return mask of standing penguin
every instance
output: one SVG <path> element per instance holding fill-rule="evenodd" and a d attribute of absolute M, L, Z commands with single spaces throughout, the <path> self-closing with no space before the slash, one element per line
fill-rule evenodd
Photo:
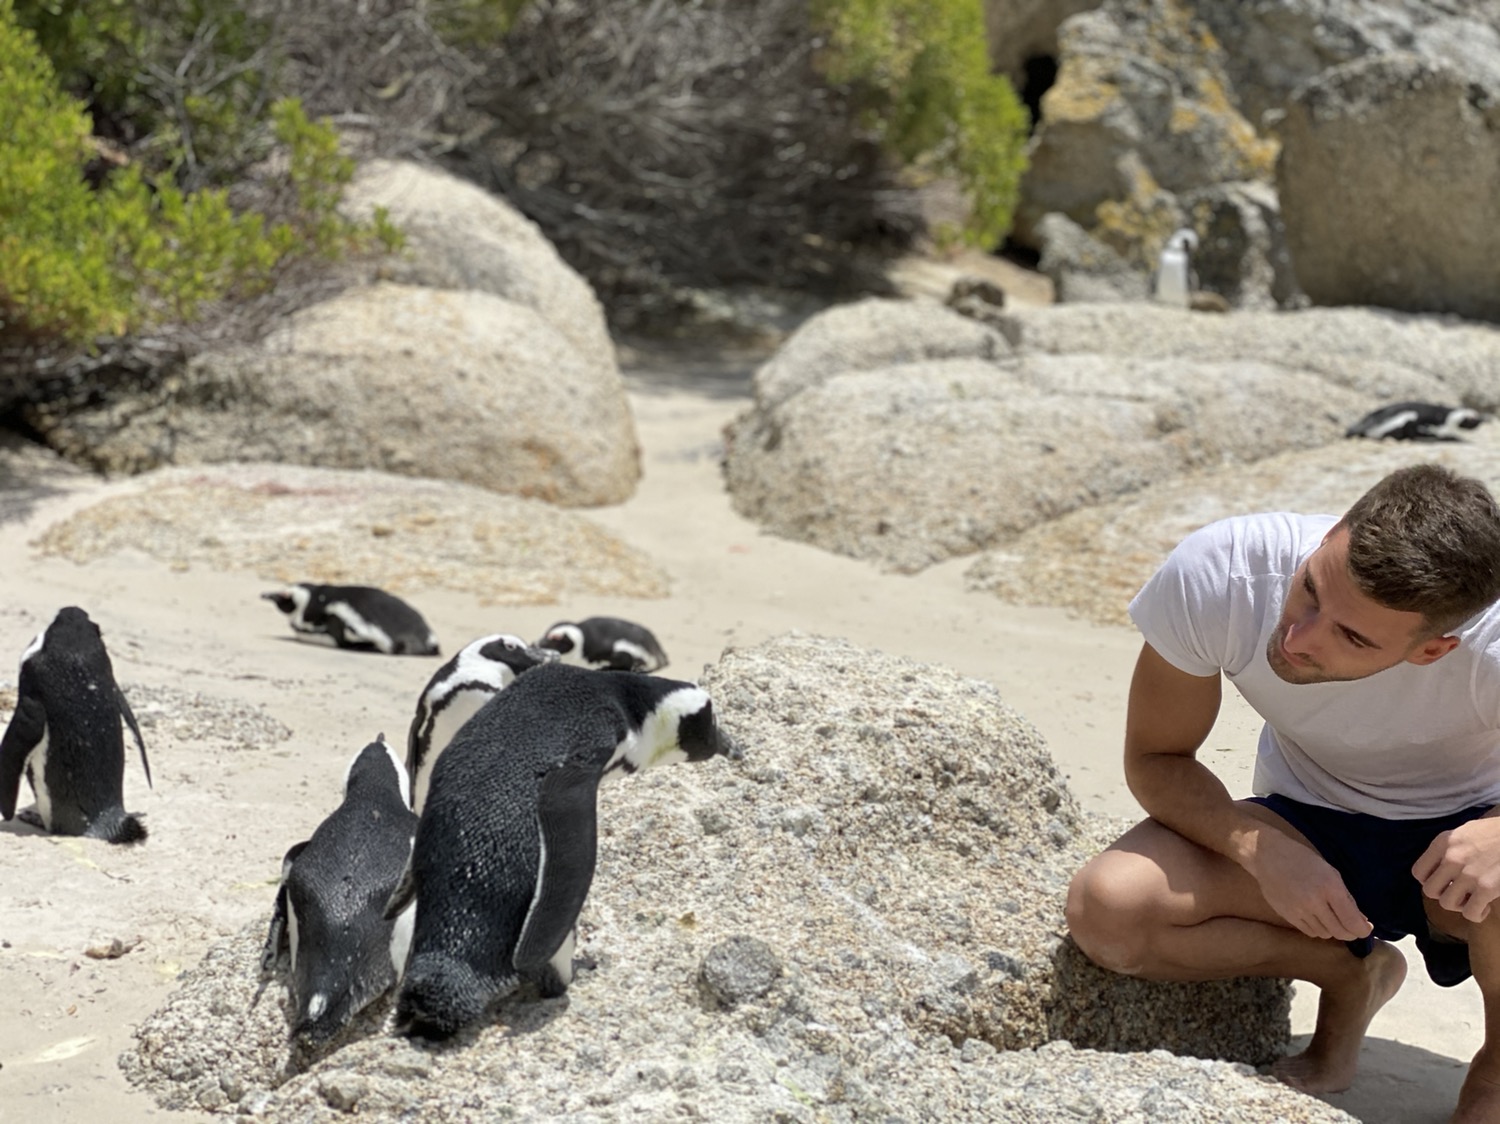
<path fill-rule="evenodd" d="M 269 973 L 285 948 L 290 954 L 290 989 L 295 1011 L 291 1036 L 313 1045 L 325 1042 L 398 979 L 411 937 L 411 910 L 387 921 L 383 910 L 409 860 L 417 818 L 408 807 L 408 780 L 404 766 L 381 734 L 352 758 L 345 779 L 343 801 L 306 840 L 288 849 L 262 958 L 262 971 Z"/>
<path fill-rule="evenodd" d="M 416 916 L 410 955 L 397 1001 L 396 1026 L 406 1034 L 444 1039 L 480 1018 L 489 1004 L 528 980 L 536 982 L 544 996 L 560 996 L 571 982 L 575 926 L 594 874 L 597 842 L 596 793 L 601 779 L 679 760 L 700 761 L 732 749 L 718 728 L 708 694 L 692 684 L 632 673 L 604 673 L 549 663 L 527 672 L 487 703 L 455 736 L 439 759 L 418 828 L 410 867 L 385 912 L 390 918 L 416 898 Z"/>
<path fill-rule="evenodd" d="M 557 650 L 569 662 L 584 666 L 649 673 L 662 669 L 668 662 L 666 654 L 654 635 L 644 626 L 613 617 L 591 617 L 579 622 L 563 621 L 553 625 L 538 642 L 538 646 Z"/>
<path fill-rule="evenodd" d="M 436 635 L 418 611 L 400 598 L 374 587 L 296 583 L 282 589 L 261 594 L 262 598 L 273 602 L 288 618 L 293 631 L 313 635 L 327 635 L 340 648 L 382 652 L 386 654 L 439 655 L 440 651 Z"/>
<path fill-rule="evenodd" d="M 1190 228 L 1180 228 L 1171 235 L 1160 254 L 1158 266 L 1152 278 L 1151 291 L 1155 301 L 1183 308 L 1190 307 L 1193 293 L 1197 286 L 1191 259 L 1192 254 L 1199 246 L 1198 235 Z"/>
<path fill-rule="evenodd" d="M 508 686 L 518 675 L 542 663 L 558 660 L 559 656 L 555 650 L 530 646 L 516 636 L 496 633 L 472 641 L 435 673 L 421 694 L 409 732 L 407 766 L 412 782 L 412 808 L 420 815 L 436 760 L 458 729 L 496 693 Z"/>
<path fill-rule="evenodd" d="M 122 723 L 128 724 L 138 747 L 149 787 L 151 780 L 146 751 L 136 719 L 116 681 L 99 629 L 83 609 L 69 606 L 60 610 L 50 625 L 25 649 L 20 666 L 17 707 L 0 743 L 0 817 L 8 821 L 15 815 L 20 779 L 24 771 L 36 797 L 36 815 L 23 811 L 21 818 L 55 834 L 85 836 L 122 844 L 144 841 L 148 834 L 138 815 L 125 813 L 123 806 L 124 742 Z"/>

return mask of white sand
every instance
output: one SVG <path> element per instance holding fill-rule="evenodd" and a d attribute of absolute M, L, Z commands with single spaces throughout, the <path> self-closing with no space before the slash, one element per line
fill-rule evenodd
<path fill-rule="evenodd" d="M 250 573 L 174 571 L 130 552 L 86 567 L 35 558 L 26 543 L 39 529 L 87 501 L 91 484 L 45 502 L 25 521 L 0 524 L 0 681 L 14 683 L 14 661 L 61 605 L 82 604 L 104 628 L 118 678 L 129 689 L 186 691 L 258 705 L 292 731 L 291 738 L 239 749 L 216 740 L 197 752 L 167 738 L 151 747 L 156 789 L 147 791 L 136 758 L 127 767 L 126 807 L 145 812 L 153 837 L 138 849 L 49 838 L 13 823 L 0 826 L 0 984 L 8 1009 L 0 1028 L 0 1118 L 60 1121 L 207 1120 L 202 1114 L 168 1113 L 128 1086 L 115 1063 L 135 1024 L 166 1000 L 176 972 L 195 963 L 210 940 L 268 912 L 283 849 L 305 836 L 334 805 L 348 756 L 381 730 L 400 745 L 419 689 L 436 666 L 434 661 L 363 656 L 296 642 L 275 610 L 256 596 L 270 584 Z M 744 380 L 710 378 L 696 391 L 675 380 L 635 376 L 632 397 L 645 459 L 645 480 L 629 504 L 588 514 L 665 565 L 675 584 L 662 601 L 591 601 L 518 609 L 482 608 L 471 596 L 439 592 L 414 597 L 451 652 L 473 635 L 504 629 L 533 639 L 555 620 L 606 612 L 638 619 L 657 632 L 673 661 L 666 674 L 692 679 L 728 645 L 748 645 L 795 627 L 935 663 L 993 682 L 1007 700 L 1040 728 L 1086 808 L 1123 817 L 1139 813 L 1120 779 L 1119 754 L 1126 690 L 1139 641 L 1131 631 L 1080 624 L 1058 611 L 1018 609 L 963 590 L 964 559 L 906 578 L 763 534 L 732 512 L 717 469 L 718 433 L 745 402 Z M 1483 1030 L 1480 997 L 1473 981 L 1444 992 L 1426 981 L 1416 957 L 1411 981 L 1375 1021 L 1354 1089 L 1329 1100 L 1364 1120 L 1407 1124 L 1445 1119 Z M 1232 697 L 1202 756 L 1238 795 L 1247 793 L 1257 721 Z M 1294 1010 L 1294 1031 L 1309 1031 L 1317 992 L 1303 986 Z M 140 944 L 119 959 L 90 959 L 85 948 L 140 937 Z"/>

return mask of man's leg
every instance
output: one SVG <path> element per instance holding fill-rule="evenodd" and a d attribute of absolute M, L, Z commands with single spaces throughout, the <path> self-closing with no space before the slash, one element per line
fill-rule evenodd
<path fill-rule="evenodd" d="M 1154 980 L 1201 980 L 1245 976 L 1292 978 L 1313 983 L 1321 989 L 1317 1024 L 1309 1046 L 1302 1054 L 1280 1059 L 1272 1069 L 1279 1078 L 1309 1093 L 1337 1092 L 1347 1088 L 1355 1075 L 1361 1041 L 1373 1016 L 1398 990 L 1407 972 L 1404 958 L 1394 946 L 1379 940 L 1368 958 L 1356 958 L 1341 941 L 1312 938 L 1289 926 L 1266 902 L 1256 881 L 1239 865 L 1190 841 L 1151 819 L 1138 824 L 1076 874 L 1068 892 L 1067 917 L 1072 935 L 1086 955 L 1105 968 Z M 1242 802 L 1240 807 L 1305 842 L 1300 833 L 1260 804 Z"/>
<path fill-rule="evenodd" d="M 1431 899 L 1423 899 L 1428 918 L 1438 931 L 1463 940 L 1468 944 L 1471 968 L 1482 995 L 1485 1021 L 1485 1040 L 1472 1060 L 1460 1094 L 1459 1105 L 1452 1118 L 1453 1124 L 1495 1124 L 1500 1121 L 1500 911 L 1494 911 L 1481 923 L 1472 923 L 1457 913 L 1445 910 Z"/>

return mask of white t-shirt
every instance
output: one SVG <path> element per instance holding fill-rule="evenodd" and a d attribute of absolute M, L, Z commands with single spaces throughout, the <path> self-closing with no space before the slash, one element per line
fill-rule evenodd
<path fill-rule="evenodd" d="M 1394 819 L 1436 817 L 1475 805 L 1500 803 L 1500 608 L 1493 606 L 1458 629 L 1460 645 L 1427 667 L 1404 663 L 1356 681 L 1300 685 L 1285 683 L 1271 670 L 1265 654 L 1297 567 L 1319 544 L 1336 517 L 1277 513 L 1228 518 L 1199 529 L 1183 540 L 1130 604 L 1129 612 L 1151 647 L 1176 668 L 1199 677 L 1223 672 L 1264 720 L 1252 786 L 1256 795 L 1277 793 L 1303 802 Z"/>

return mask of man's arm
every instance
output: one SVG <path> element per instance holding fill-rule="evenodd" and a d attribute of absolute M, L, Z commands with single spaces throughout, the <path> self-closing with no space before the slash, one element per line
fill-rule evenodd
<path fill-rule="evenodd" d="M 1130 689 L 1125 738 L 1125 777 L 1130 790 L 1151 817 L 1186 838 L 1237 863 L 1255 877 L 1270 906 L 1290 924 L 1311 936 L 1351 941 L 1372 931 L 1336 872 L 1312 848 L 1236 803 L 1213 772 L 1196 760 L 1196 753 L 1214 725 L 1221 703 L 1220 676 L 1198 677 L 1177 669 L 1146 643 L 1138 658 Z"/>

